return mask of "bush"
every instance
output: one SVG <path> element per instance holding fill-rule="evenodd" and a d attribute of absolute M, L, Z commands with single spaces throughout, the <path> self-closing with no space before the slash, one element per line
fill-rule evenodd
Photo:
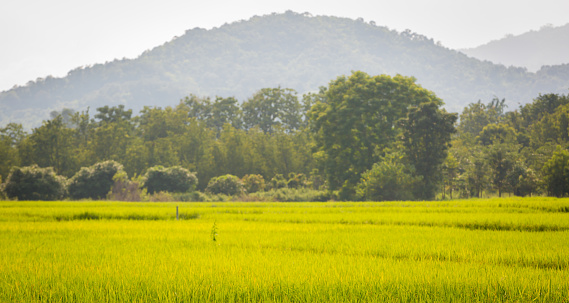
<path fill-rule="evenodd" d="M 149 202 L 172 202 L 176 200 L 170 192 L 159 191 L 161 192 L 156 192 L 147 196 L 148 203 Z"/>
<path fill-rule="evenodd" d="M 68 189 L 70 197 L 73 199 L 102 199 L 106 197 L 114 183 L 113 178 L 117 173 L 123 171 L 123 166 L 115 161 L 107 161 L 103 162 L 97 163 L 89 167 L 84 167 L 71 178 Z"/>
<path fill-rule="evenodd" d="M 233 175 L 229 174 L 213 178 L 209 182 L 206 191 L 213 194 L 220 194 L 231 195 L 231 196 L 235 195 L 239 195 L 244 193 L 244 187 L 242 181 L 237 177 Z"/>
<path fill-rule="evenodd" d="M 324 202 L 337 199 L 336 198 L 333 193 L 329 192 L 330 191 L 315 190 L 304 188 L 297 189 L 286 188 L 276 189 L 260 193 L 251 194 L 238 200 L 240 201 L 263 201 L 286 202 Z"/>
<path fill-rule="evenodd" d="M 357 186 L 356 192 L 359 199 L 365 200 L 378 201 L 413 200 L 414 196 L 412 192 L 414 185 L 420 178 L 413 176 L 411 168 L 402 163 L 399 154 L 392 154 L 385 157 L 379 162 L 374 164 L 371 170 L 366 171 L 362 176 Z"/>
<path fill-rule="evenodd" d="M 143 187 L 146 188 L 149 194 L 153 194 L 156 192 L 167 192 L 176 193 L 192 191 L 195 187 L 198 181 L 197 176 L 188 170 L 179 166 L 165 168 L 162 166 L 154 166 L 147 171 L 143 179 Z"/>
<path fill-rule="evenodd" d="M 304 174 L 301 174 L 289 173 L 289 179 L 287 182 L 287 187 L 290 188 L 296 189 L 302 187 L 304 187 L 306 182 L 306 178 Z"/>
<path fill-rule="evenodd" d="M 204 193 L 197 191 L 193 191 L 195 192 L 173 194 L 173 201 L 190 202 L 222 202 L 231 201 L 231 197 L 221 194 L 212 194 Z"/>
<path fill-rule="evenodd" d="M 276 174 L 271 180 L 271 188 L 273 189 L 286 188 L 287 186 L 287 181 L 282 174 Z"/>
<path fill-rule="evenodd" d="M 58 200 L 64 198 L 66 186 L 66 179 L 61 176 L 57 176 L 52 168 L 40 168 L 36 165 L 32 166 L 24 167 L 21 168 L 17 167 L 12 168 L 3 187 L 4 192 L 7 197 L 11 199 L 17 198 L 19 200 Z"/>
<path fill-rule="evenodd" d="M 245 175 L 242 179 L 243 184 L 245 189 L 248 193 L 253 193 L 264 190 L 265 186 L 265 182 L 263 176 L 256 174 L 253 174 L 249 175 Z"/>
<path fill-rule="evenodd" d="M 107 199 L 113 201 L 142 201 L 146 195 L 145 191 L 140 189 L 140 185 L 139 178 L 133 180 L 129 180 L 126 172 L 120 170 L 113 178 L 114 184 L 112 185 L 111 190 L 108 194 Z"/>

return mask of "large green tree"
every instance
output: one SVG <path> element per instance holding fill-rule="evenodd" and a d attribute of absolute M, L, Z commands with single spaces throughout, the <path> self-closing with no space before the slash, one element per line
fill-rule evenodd
<path fill-rule="evenodd" d="M 432 101 L 420 103 L 419 106 L 410 108 L 407 117 L 402 120 L 403 127 L 403 141 L 410 164 L 414 166 L 417 175 L 422 177 L 415 187 L 415 197 L 419 199 L 430 200 L 434 198 L 438 184 L 442 179 L 442 165 L 448 155 L 447 151 L 451 140 L 451 135 L 456 131 L 454 125 L 457 119 L 457 115 L 448 113 L 444 110 L 439 109 L 440 102 Z"/>
<path fill-rule="evenodd" d="M 0 129 L 0 176 L 5 180 L 9 173 L 11 168 L 15 166 L 19 165 L 19 160 L 18 147 L 20 143 L 26 135 L 23 129 L 21 124 L 10 123 L 5 127 Z"/>
<path fill-rule="evenodd" d="M 431 92 L 415 83 L 415 79 L 398 75 L 394 77 L 385 75 L 373 76 L 358 71 L 349 76 L 342 76 L 331 82 L 324 92 L 325 96 L 313 106 L 309 114 L 311 122 L 310 126 L 314 136 L 316 152 L 315 157 L 318 162 L 331 190 L 340 190 L 340 197 L 345 200 L 354 197 L 356 185 L 360 179 L 361 174 L 372 167 L 382 154 L 382 150 L 391 145 L 398 137 L 399 130 L 397 121 L 407 116 L 408 108 L 424 102 L 432 102 L 437 106 L 443 102 Z"/>
<path fill-rule="evenodd" d="M 41 167 L 53 167 L 56 174 L 67 176 L 72 176 L 77 168 L 77 164 L 75 160 L 74 153 L 73 130 L 66 127 L 61 116 L 57 116 L 55 119 L 44 122 L 42 126 L 35 128 L 29 138 L 31 147 L 30 154 L 32 163 L 38 164 Z"/>
<path fill-rule="evenodd" d="M 544 177 L 544 182 L 548 195 L 559 197 L 562 197 L 569 194 L 569 152 L 558 145 L 553 155 L 545 164 L 542 170 Z"/>
<path fill-rule="evenodd" d="M 253 97 L 244 102 L 242 106 L 243 114 L 243 121 L 246 128 L 248 129 L 256 126 L 265 132 L 272 132 L 277 125 L 290 132 L 296 130 L 301 126 L 302 118 L 302 106 L 298 99 L 296 90 L 279 88 L 266 88 L 262 89 L 253 95 Z"/>

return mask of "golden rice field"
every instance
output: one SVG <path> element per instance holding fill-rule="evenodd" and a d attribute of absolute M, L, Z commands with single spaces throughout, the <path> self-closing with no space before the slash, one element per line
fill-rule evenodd
<path fill-rule="evenodd" d="M 569 199 L 532 198 L 520 199 L 500 199 L 441 202 L 348 203 L 340 202 L 312 203 L 129 203 L 107 202 L 0 202 L 0 302 L 569 302 Z M 178 205 L 180 221 L 175 219 Z"/>

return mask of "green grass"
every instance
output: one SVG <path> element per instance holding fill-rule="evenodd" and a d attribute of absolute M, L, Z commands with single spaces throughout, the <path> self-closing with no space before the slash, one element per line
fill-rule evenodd
<path fill-rule="evenodd" d="M 407 302 L 569 302 L 569 199 L 503 199 L 432 202 L 354 203 L 129 203 L 107 202 L 0 202 L 0 302 L 113 302 L 117 301 L 140 302 L 156 301 L 165 302 L 309 302 L 386 301 Z M 175 221 L 177 204 L 181 220 Z"/>

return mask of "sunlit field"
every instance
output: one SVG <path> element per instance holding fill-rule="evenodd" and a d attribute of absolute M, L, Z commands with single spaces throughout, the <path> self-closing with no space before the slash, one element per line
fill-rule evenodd
<path fill-rule="evenodd" d="M 98 202 L 0 202 L 0 302 L 112 302 L 116 301 L 141 302 L 264 302 L 388 301 L 401 302 L 569 302 L 569 199 L 529 198 L 523 199 L 501 199 L 440 202 L 349 203 L 341 202 L 311 203 L 132 203 Z M 176 206 L 180 208 L 176 221 Z"/>

